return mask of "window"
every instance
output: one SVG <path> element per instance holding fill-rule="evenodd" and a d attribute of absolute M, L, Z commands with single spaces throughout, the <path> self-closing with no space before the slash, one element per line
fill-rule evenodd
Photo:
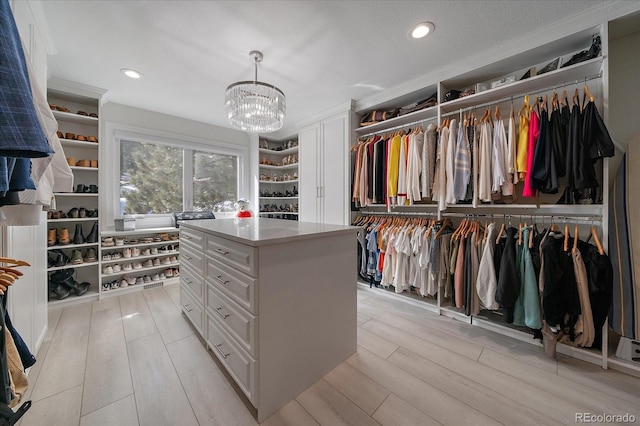
<path fill-rule="evenodd" d="M 136 214 L 155 215 L 187 210 L 212 210 L 216 203 L 227 200 L 236 200 L 238 192 L 238 156 L 183 148 L 169 145 L 121 140 L 120 149 L 120 214 Z"/>

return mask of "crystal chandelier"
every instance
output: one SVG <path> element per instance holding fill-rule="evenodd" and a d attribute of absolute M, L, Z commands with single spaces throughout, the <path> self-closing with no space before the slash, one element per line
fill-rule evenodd
<path fill-rule="evenodd" d="M 252 51 L 248 53 L 254 62 L 255 72 L 253 81 L 242 81 L 234 83 L 227 87 L 225 97 L 226 109 L 230 123 L 236 128 L 253 133 L 265 133 L 279 130 L 283 125 L 285 115 L 286 103 L 284 93 L 275 86 L 262 82 L 257 81 L 257 63 L 263 61 L 263 54 L 258 51 Z"/>

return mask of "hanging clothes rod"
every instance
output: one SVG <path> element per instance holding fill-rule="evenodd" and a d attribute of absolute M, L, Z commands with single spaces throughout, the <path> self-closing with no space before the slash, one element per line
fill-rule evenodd
<path fill-rule="evenodd" d="M 437 117 L 431 118 L 420 120 L 388 128 L 380 129 L 380 130 L 369 133 L 363 135 L 359 135 L 358 138 L 359 139 L 365 138 L 374 135 L 381 134 L 395 130 L 400 129 L 407 128 L 418 124 L 423 125 L 429 124 L 431 122 L 437 122 Z"/>
<path fill-rule="evenodd" d="M 486 213 L 447 213 L 442 215 L 443 218 L 451 217 L 456 218 L 472 218 L 481 219 L 490 218 L 494 220 L 498 220 L 502 219 L 503 221 L 515 219 L 531 219 L 532 222 L 537 222 L 550 223 L 556 221 L 561 223 L 566 222 L 574 224 L 582 224 L 589 225 L 601 222 L 601 217 L 592 217 L 587 219 L 581 216 L 554 215 L 508 214 Z M 418 216 L 425 217 L 438 216 L 436 212 L 397 212 L 375 211 L 360 211 L 359 214 L 366 216 L 405 216 L 414 217 Z"/>
<path fill-rule="evenodd" d="M 601 78 L 602 73 L 598 73 L 598 74 L 578 80 L 571 81 L 541 89 L 503 98 L 485 103 L 471 106 L 446 113 L 441 115 L 442 118 L 461 114 L 470 111 L 504 103 L 528 95 L 534 95 L 568 87 L 574 85 L 585 84 L 589 81 Z"/>

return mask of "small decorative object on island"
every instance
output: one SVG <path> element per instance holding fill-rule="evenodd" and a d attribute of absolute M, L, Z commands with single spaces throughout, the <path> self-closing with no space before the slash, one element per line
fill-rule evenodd
<path fill-rule="evenodd" d="M 248 218 L 252 217 L 252 213 L 249 207 L 250 202 L 246 199 L 239 199 L 234 205 L 234 206 L 236 210 L 236 217 L 239 218 Z"/>

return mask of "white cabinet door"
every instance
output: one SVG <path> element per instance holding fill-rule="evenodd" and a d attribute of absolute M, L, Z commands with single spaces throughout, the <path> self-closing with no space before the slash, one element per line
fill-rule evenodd
<path fill-rule="evenodd" d="M 321 207 L 319 171 L 320 127 L 319 123 L 300 130 L 299 136 L 299 220 L 309 222 L 321 222 L 322 220 L 320 213 Z"/>
<path fill-rule="evenodd" d="M 349 127 L 348 114 L 344 113 L 321 122 L 322 147 L 321 162 L 322 188 L 321 192 L 323 204 L 323 223 L 342 225 L 347 225 L 345 223 L 349 208 L 347 201 L 347 189 L 350 180 L 347 174 L 347 165 L 349 141 Z"/>

